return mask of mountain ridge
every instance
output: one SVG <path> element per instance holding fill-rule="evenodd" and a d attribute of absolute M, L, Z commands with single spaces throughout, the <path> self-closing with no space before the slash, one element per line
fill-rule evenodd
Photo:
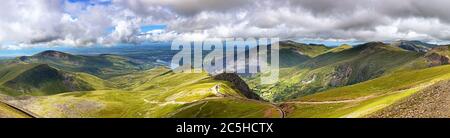
<path fill-rule="evenodd" d="M 88 56 L 80 55 L 74 55 L 58 51 L 51 50 L 47 50 L 39 53 L 32 56 L 21 56 L 10 62 L 23 62 L 28 63 L 47 64 L 55 68 L 73 72 L 84 72 L 102 78 L 109 78 L 114 76 L 121 75 L 140 70 L 145 69 L 141 64 L 137 63 L 132 60 L 128 58 L 116 55 L 108 54 Z"/>
<path fill-rule="evenodd" d="M 273 85 L 258 85 L 259 77 L 265 74 L 257 74 L 245 77 L 234 74 L 223 74 L 211 75 L 207 73 L 192 74 L 188 73 L 176 73 L 165 67 L 157 67 L 150 69 L 143 69 L 137 64 L 131 63 L 132 59 L 117 55 L 107 54 L 90 56 L 74 55 L 57 51 L 46 51 L 30 56 L 20 57 L 9 63 L 0 63 L 5 66 L 0 67 L 0 91 L 10 95 L 13 88 L 25 89 L 30 88 L 41 90 L 46 88 L 45 84 L 51 84 L 64 87 L 50 86 L 58 92 L 50 91 L 27 95 L 22 100 L 25 108 L 45 117 L 184 117 L 362 117 L 389 106 L 403 98 L 408 97 L 424 87 L 431 85 L 436 81 L 450 79 L 448 69 L 449 46 L 436 46 L 424 51 L 381 42 L 370 42 L 354 46 L 344 45 L 337 47 L 327 47 L 323 45 L 303 44 L 292 41 L 280 42 L 280 81 Z M 77 64 L 103 72 L 118 70 L 123 72 L 107 75 L 86 70 L 77 66 Z M 411 44 L 425 45 L 412 40 Z M 23 81 L 28 79 L 35 80 L 30 82 Z"/>

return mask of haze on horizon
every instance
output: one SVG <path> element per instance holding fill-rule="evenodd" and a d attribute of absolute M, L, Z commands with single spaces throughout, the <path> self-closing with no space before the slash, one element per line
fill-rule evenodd
<path fill-rule="evenodd" d="M 178 38 L 189 40 L 200 40 L 216 37 L 222 38 L 229 37 L 278 37 L 283 40 L 288 39 L 309 43 L 323 43 L 327 44 L 348 43 L 358 43 L 370 41 L 381 41 L 386 42 L 400 40 L 419 40 L 432 43 L 448 43 L 450 39 L 450 14 L 447 9 L 450 1 L 442 0 L 341 0 L 337 2 L 330 0 L 230 0 L 226 1 L 218 0 L 135 0 L 131 1 L 127 0 L 25 0 L 21 1 L 5 0 L 0 6 L 3 10 L 0 14 L 0 50 L 26 49 L 36 47 L 61 46 L 77 46 L 132 44 L 157 41 L 168 41 Z"/>

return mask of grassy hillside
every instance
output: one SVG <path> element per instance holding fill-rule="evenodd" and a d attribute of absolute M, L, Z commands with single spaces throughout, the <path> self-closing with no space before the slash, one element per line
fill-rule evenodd
<path fill-rule="evenodd" d="M 27 100 L 32 102 L 24 107 L 44 117 L 143 117 L 194 117 L 184 113 L 196 110 L 191 107 L 203 103 L 224 105 L 220 108 L 198 109 L 203 111 L 198 116 L 207 117 L 223 117 L 227 116 L 232 117 L 281 117 L 281 112 L 275 112 L 277 108 L 269 103 L 259 101 L 249 100 L 236 90 L 230 82 L 214 80 L 212 77 L 205 73 L 197 74 L 179 73 L 173 73 L 169 69 L 161 67 L 146 71 L 114 78 L 110 80 L 121 89 L 107 90 L 102 90 L 83 92 L 74 92 L 34 98 Z M 215 112 L 219 109 L 227 112 Z M 218 85 L 218 89 L 214 88 Z"/>
<path fill-rule="evenodd" d="M 180 117 L 187 118 L 185 117 L 194 118 L 258 118 L 262 117 L 269 118 L 279 118 L 283 114 L 276 108 L 266 103 L 262 103 L 258 101 L 254 101 L 245 99 L 236 99 L 222 98 L 220 99 L 214 99 L 192 103 L 184 106 L 179 111 L 172 114 L 172 117 Z"/>
<path fill-rule="evenodd" d="M 242 84 L 233 85 L 233 81 L 226 81 L 226 77 L 218 80 L 206 73 L 195 74 L 181 73 L 174 73 L 169 68 L 160 67 L 145 71 L 139 71 L 121 67 L 129 65 L 121 57 L 110 55 L 103 55 L 95 57 L 77 56 L 55 51 L 47 51 L 28 57 L 21 57 L 11 62 L 6 62 L 0 69 L 1 78 L 0 91 L 13 96 L 32 95 L 32 97 L 21 98 L 22 106 L 31 111 L 43 117 L 193 117 L 182 114 L 188 111 L 193 111 L 192 105 L 205 102 L 225 105 L 222 109 L 235 117 L 281 117 L 281 113 L 278 108 L 269 103 L 247 99 L 248 93 L 242 93 L 237 89 L 242 89 Z M 109 76 L 105 77 L 106 74 L 98 73 L 84 69 L 91 67 L 98 69 L 115 71 L 114 67 L 120 68 L 129 74 L 124 75 L 114 74 L 118 77 Z M 215 114 L 201 115 L 205 117 L 221 117 L 225 114 L 218 112 Z M 109 60 L 114 59 L 111 66 L 102 65 L 105 57 Z M 93 75 L 102 76 L 108 80 L 99 78 Z M 210 108 L 211 112 L 219 108 Z M 102 58 L 92 61 L 92 59 Z M 251 110 L 255 112 L 250 114 Z"/>
<path fill-rule="evenodd" d="M 333 49 L 324 45 L 308 44 L 298 43 L 293 41 L 288 40 L 288 41 L 279 41 L 280 49 L 290 49 L 299 53 L 299 54 L 307 56 L 311 58 L 325 53 L 329 51 L 327 50 Z"/>
<path fill-rule="evenodd" d="M 450 65 L 442 66 L 419 70 L 399 72 L 372 80 L 354 85 L 337 88 L 307 96 L 282 104 L 283 108 L 288 112 L 287 117 L 364 117 L 369 115 L 417 92 L 440 81 L 450 79 Z"/>
<path fill-rule="evenodd" d="M 22 73 L 30 69 L 35 67 L 40 64 L 8 64 L 4 63 L 6 64 L 1 64 L 0 69 L 0 84 L 4 84 L 7 81 L 15 78 Z"/>
<path fill-rule="evenodd" d="M 280 48 L 279 53 L 281 54 L 279 55 L 280 61 L 280 67 L 284 68 L 296 66 L 310 59 L 311 59 L 308 55 L 304 55 L 296 50 L 297 49 L 287 48 Z"/>
<path fill-rule="evenodd" d="M 332 53 L 336 53 L 349 49 L 353 48 L 351 47 L 353 46 L 346 44 L 342 44 L 344 45 L 341 45 L 337 47 L 331 49 L 326 52 L 326 53 L 331 52 Z"/>
<path fill-rule="evenodd" d="M 424 42 L 418 41 L 414 41 L 401 40 L 391 43 L 392 46 L 397 47 L 410 51 L 426 53 L 427 52 L 431 49 L 438 46 L 439 45 L 429 44 Z"/>
<path fill-rule="evenodd" d="M 27 56 L 19 57 L 12 62 L 16 62 L 34 63 L 41 64 L 47 64 L 55 68 L 67 71 L 74 72 L 82 72 L 90 74 L 97 76 L 101 78 L 109 78 L 115 76 L 123 75 L 132 72 L 138 71 L 142 68 L 139 64 L 134 62 L 130 59 L 123 57 L 115 55 L 109 55 L 107 54 L 95 56 L 89 56 L 73 55 L 66 53 L 55 51 L 45 51 L 32 56 Z"/>
<path fill-rule="evenodd" d="M 440 46 L 432 48 L 429 53 L 437 53 L 441 55 L 450 56 L 450 45 L 442 45 L 444 46 Z"/>
<path fill-rule="evenodd" d="M 0 68 L 0 92 L 6 94 L 14 96 L 25 95 L 49 95 L 61 93 L 65 92 L 80 91 L 94 90 L 107 89 L 111 89 L 112 85 L 94 76 L 88 74 L 82 73 L 71 73 L 55 69 L 45 64 L 12 63 L 8 64 L 4 64 L 4 66 Z"/>
<path fill-rule="evenodd" d="M 29 118 L 31 117 L 27 115 L 5 104 L 0 102 L 0 118 Z"/>

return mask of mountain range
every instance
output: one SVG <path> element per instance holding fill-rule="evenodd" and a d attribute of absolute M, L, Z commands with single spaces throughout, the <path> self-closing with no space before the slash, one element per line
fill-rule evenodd
<path fill-rule="evenodd" d="M 259 79 L 264 73 L 248 75 L 229 74 L 187 73 L 175 73 L 165 66 L 149 66 L 132 57 L 111 54 L 91 55 L 77 55 L 56 51 L 46 51 L 30 56 L 25 56 L 0 60 L 0 117 L 86 117 L 90 118 L 117 117 L 133 118 L 150 117 L 218 117 L 261 118 L 300 117 L 399 117 L 403 116 L 416 117 L 415 115 L 398 113 L 393 110 L 398 108 L 414 110 L 426 110 L 419 108 L 412 108 L 424 104 L 425 100 L 416 100 L 418 95 L 426 95 L 431 91 L 435 94 L 447 95 L 442 87 L 445 81 L 450 80 L 449 46 L 428 44 L 423 42 L 402 40 L 390 43 L 373 42 L 357 45 L 343 45 L 336 47 L 328 47 L 324 45 L 298 43 L 294 41 L 280 41 L 280 77 L 278 83 L 269 85 L 259 85 Z M 443 113 L 434 115 L 440 117 L 450 114 Z M 433 108 L 444 108 L 437 105 Z M 434 88 L 441 90 L 437 93 Z"/>

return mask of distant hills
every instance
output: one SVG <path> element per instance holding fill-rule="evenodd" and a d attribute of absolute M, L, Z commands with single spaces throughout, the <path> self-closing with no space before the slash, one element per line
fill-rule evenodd
<path fill-rule="evenodd" d="M 398 40 L 400 41 L 393 42 L 391 45 L 407 50 L 418 52 L 427 52 L 433 48 L 438 47 L 438 45 L 430 44 L 419 41 L 414 41 Z"/>
<path fill-rule="evenodd" d="M 15 63 L 0 67 L 0 90 L 10 95 L 48 95 L 61 93 L 65 92 L 93 90 L 101 88 L 107 89 L 112 86 L 106 83 L 108 82 L 100 81 L 100 79 L 94 76 L 84 73 L 72 73 L 58 70 L 45 64 L 37 64 Z"/>
<path fill-rule="evenodd" d="M 29 118 L 32 116 L 28 116 L 28 115 L 24 113 L 19 110 L 15 109 L 12 107 L 4 103 L 0 102 L 0 117 L 3 118 Z"/>

